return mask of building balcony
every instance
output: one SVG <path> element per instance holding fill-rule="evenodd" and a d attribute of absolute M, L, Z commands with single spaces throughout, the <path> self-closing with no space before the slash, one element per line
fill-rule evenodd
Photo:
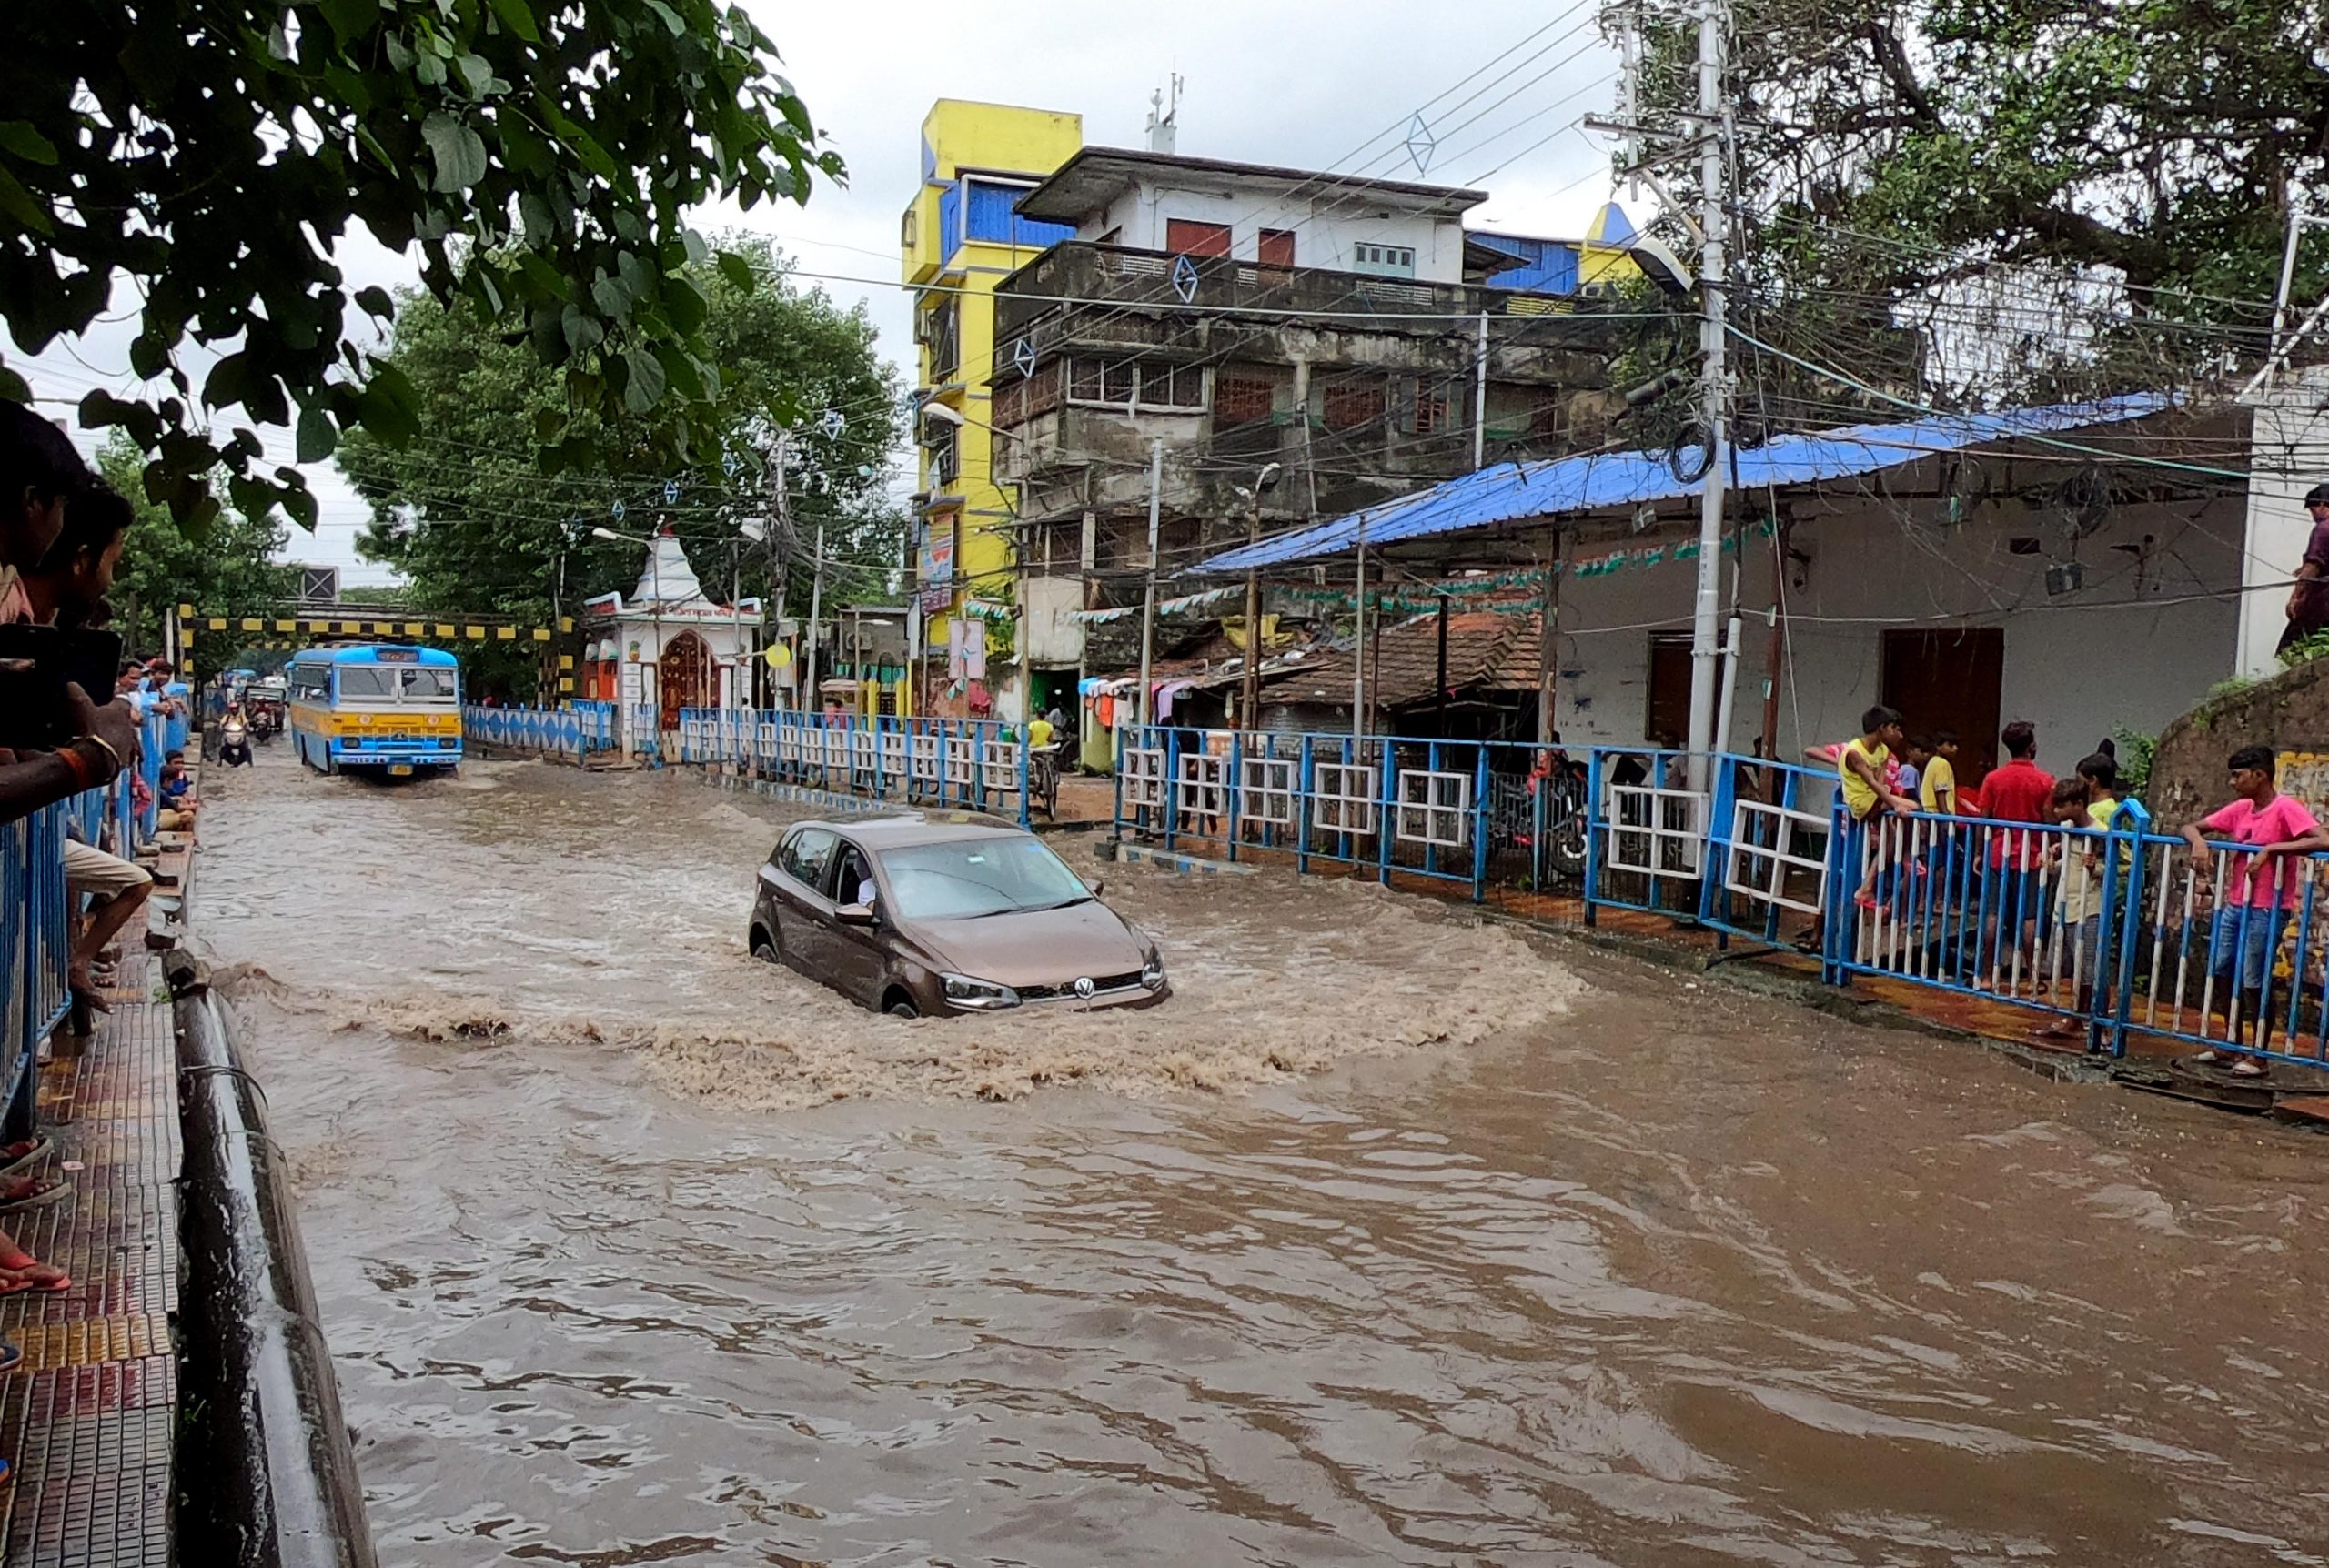
<path fill-rule="evenodd" d="M 1211 311 L 1243 308 L 1352 318 L 1425 315 L 1590 317 L 1632 308 L 1621 302 L 1594 297 L 1524 293 L 1467 284 L 1432 282 L 1315 268 L 1280 267 L 1228 257 L 1181 257 L 1164 252 L 1072 241 L 1056 244 L 996 285 L 996 342 L 1005 346 L 1087 302 L 1110 307 L 1145 307 L 1170 311 L 1191 306 Z M 1182 292 L 1193 274 L 1194 291 Z"/>

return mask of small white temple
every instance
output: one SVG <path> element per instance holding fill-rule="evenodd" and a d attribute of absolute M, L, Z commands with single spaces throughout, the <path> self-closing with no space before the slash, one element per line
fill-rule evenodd
<path fill-rule="evenodd" d="M 636 751 L 640 742 L 675 733 L 680 709 L 691 708 L 745 708 L 752 705 L 751 662 L 760 650 L 761 602 L 755 598 L 723 606 L 707 596 L 678 538 L 665 523 L 654 537 L 640 582 L 630 597 L 616 592 L 584 601 L 580 622 L 584 639 L 583 695 L 617 702 L 623 749 Z"/>

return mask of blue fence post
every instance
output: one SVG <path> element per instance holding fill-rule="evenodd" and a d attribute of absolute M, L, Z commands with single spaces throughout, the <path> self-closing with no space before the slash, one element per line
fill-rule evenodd
<path fill-rule="evenodd" d="M 1030 790 L 1031 750 L 1028 724 L 1023 719 L 1018 727 L 1017 755 L 1019 812 L 1019 824 L 1023 830 L 1032 830 Z"/>
<path fill-rule="evenodd" d="M 1120 753 L 1115 766 L 1111 771 L 1112 808 L 1112 838 L 1120 843 L 1124 836 L 1125 823 L 1124 805 L 1124 767 Z"/>
<path fill-rule="evenodd" d="M 1471 890 L 1472 900 L 1477 904 L 1485 902 L 1488 857 L 1489 812 L 1491 783 L 1488 747 L 1485 742 L 1477 746 L 1472 831 L 1473 862 Z"/>
<path fill-rule="evenodd" d="M 1588 753 L 1587 787 L 1584 904 L 1584 920 L 1588 927 L 1597 924 L 1602 847 L 1605 821 L 1603 808 L 1604 754 L 1598 747 Z"/>
<path fill-rule="evenodd" d="M 1240 785 L 1242 778 L 1244 731 L 1232 729 L 1228 769 L 1223 785 L 1227 799 L 1223 802 L 1226 834 L 1226 858 L 1233 862 L 1236 860 L 1242 805 Z"/>
<path fill-rule="evenodd" d="M 1176 730 L 1167 729 L 1163 731 L 1164 775 L 1161 785 L 1164 846 L 1169 851 L 1175 849 L 1179 823 L 1178 765 L 1181 743 Z"/>
<path fill-rule="evenodd" d="M 1298 759 L 1297 792 L 1292 803 L 1292 809 L 1295 816 L 1296 852 L 1297 874 L 1308 871 L 1309 842 L 1315 776 L 1314 737 L 1306 733 L 1300 739 Z"/>
<path fill-rule="evenodd" d="M 1847 983 L 1843 953 L 1852 929 L 1853 890 L 1856 886 L 1855 846 L 1849 812 L 1840 798 L 1833 807 L 1830 829 L 1831 850 L 1828 858 L 1827 885 L 1822 899 L 1821 959 L 1823 981 L 1840 987 Z"/>
<path fill-rule="evenodd" d="M 2113 995 L 2108 1052 L 2114 1058 L 2123 1058 L 2132 1009 L 2134 974 L 2141 949 L 2146 871 L 2144 844 L 2153 818 L 2142 802 L 2127 799 L 2113 814 L 2110 849 L 2114 868 L 2119 855 L 2118 841 L 2123 830 L 2128 849 L 2128 873 L 2122 899 L 2122 907 L 2117 958 L 2112 966 Z M 2112 907 L 2106 891 L 2106 909 Z"/>
<path fill-rule="evenodd" d="M 1381 759 L 1378 786 L 1377 880 L 1388 887 L 1396 824 L 1397 774 L 1396 750 L 1389 738 L 1386 737 L 1377 742 Z"/>
<path fill-rule="evenodd" d="M 1727 914 L 1727 890 L 1716 869 L 1719 861 L 1727 859 L 1730 824 L 1733 819 L 1737 774 L 1733 758 L 1719 754 L 1710 759 L 1714 769 L 1713 785 L 1709 797 L 1706 823 L 1699 843 L 1699 886 L 1697 915 L 1701 925 L 1714 925 L 1718 950 L 1728 950 L 1729 933 L 1715 923 Z"/>

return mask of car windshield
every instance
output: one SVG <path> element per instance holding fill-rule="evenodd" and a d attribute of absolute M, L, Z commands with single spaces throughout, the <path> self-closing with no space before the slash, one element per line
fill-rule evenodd
<path fill-rule="evenodd" d="M 998 836 L 955 840 L 887 850 L 879 856 L 895 902 L 894 914 L 902 919 L 973 918 L 1015 911 L 1054 908 L 1091 897 L 1084 884 L 1055 854 L 1035 839 Z"/>

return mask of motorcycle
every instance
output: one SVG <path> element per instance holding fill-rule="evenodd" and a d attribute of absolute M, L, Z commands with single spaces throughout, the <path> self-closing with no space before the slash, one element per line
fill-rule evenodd
<path fill-rule="evenodd" d="M 253 759 L 248 726 L 239 717 L 230 717 L 221 726 L 220 760 L 226 767 L 252 766 Z"/>

